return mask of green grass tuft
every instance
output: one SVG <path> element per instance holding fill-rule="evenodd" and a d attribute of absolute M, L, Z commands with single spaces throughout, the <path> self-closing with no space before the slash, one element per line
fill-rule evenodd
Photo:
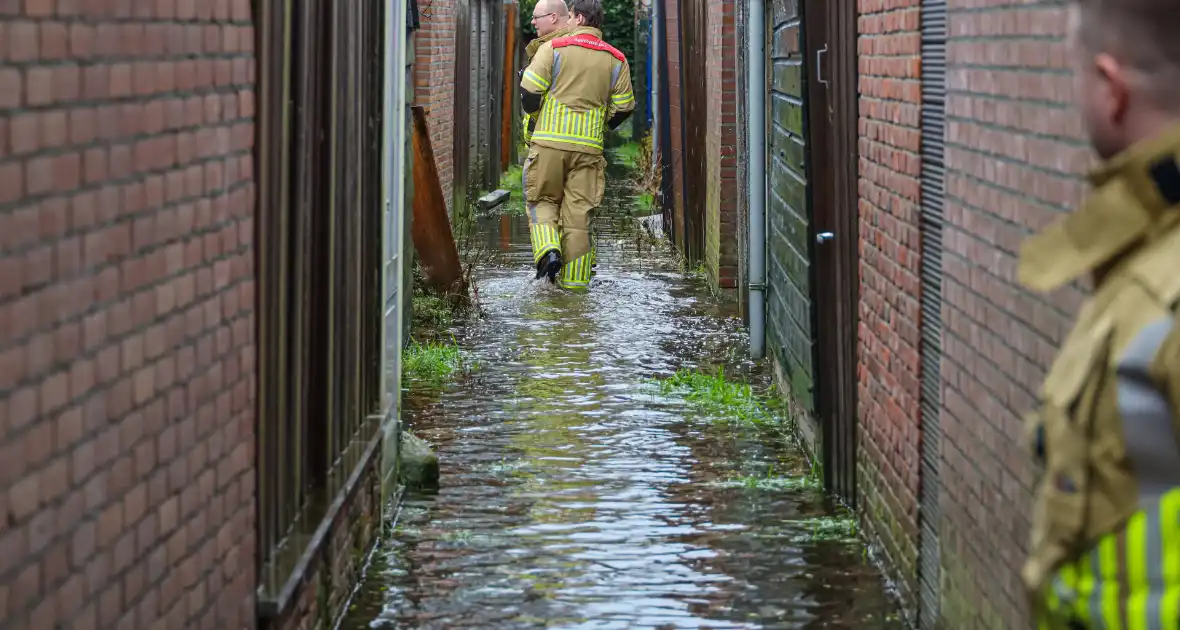
<path fill-rule="evenodd" d="M 452 325 L 454 313 L 454 309 L 448 301 L 437 294 L 422 289 L 415 292 L 412 305 L 412 325 L 415 330 L 422 329 L 434 331 L 442 330 Z"/>
<path fill-rule="evenodd" d="M 665 396 L 678 395 L 691 404 L 723 421 L 736 420 L 756 425 L 777 424 L 774 408 L 756 394 L 748 383 L 735 382 L 727 380 L 723 369 L 712 375 L 697 371 L 682 369 L 672 376 L 659 382 L 660 392 Z"/>
<path fill-rule="evenodd" d="M 630 141 L 612 150 L 614 156 L 618 161 L 619 164 L 628 168 L 636 168 L 642 148 L 638 142 Z"/>
<path fill-rule="evenodd" d="M 421 344 L 415 341 L 403 352 L 403 365 L 402 374 L 403 386 L 409 387 L 418 386 L 438 387 L 458 372 L 465 371 L 469 366 L 457 345 L 436 343 Z"/>
<path fill-rule="evenodd" d="M 735 477 L 722 481 L 717 484 L 722 487 L 777 491 L 807 491 L 822 492 L 823 488 L 822 481 L 813 468 L 808 474 L 789 476 L 776 476 L 773 465 L 768 468 L 766 475 L 744 475 Z"/>
<path fill-rule="evenodd" d="M 796 537 L 796 542 L 845 541 L 855 541 L 858 536 L 858 529 L 856 519 L 849 517 L 825 516 L 815 518 L 799 523 L 808 527 L 809 531 Z"/>

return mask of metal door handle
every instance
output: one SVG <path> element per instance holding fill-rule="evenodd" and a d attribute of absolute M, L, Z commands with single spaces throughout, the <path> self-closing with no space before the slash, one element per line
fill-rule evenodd
<path fill-rule="evenodd" d="M 826 86 L 828 85 L 828 81 L 822 78 L 822 55 L 828 51 L 828 46 L 826 42 L 822 49 L 817 51 L 816 60 L 816 76 L 819 83 Z"/>
<path fill-rule="evenodd" d="M 821 232 L 816 234 L 816 243 L 822 244 L 834 238 L 834 232 Z"/>

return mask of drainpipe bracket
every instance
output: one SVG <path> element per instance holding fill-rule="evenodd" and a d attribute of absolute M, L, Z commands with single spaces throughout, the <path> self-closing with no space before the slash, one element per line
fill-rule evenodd
<path fill-rule="evenodd" d="M 752 282 L 748 284 L 748 288 L 752 291 L 760 292 L 764 292 L 766 287 L 766 283 L 758 283 Z"/>

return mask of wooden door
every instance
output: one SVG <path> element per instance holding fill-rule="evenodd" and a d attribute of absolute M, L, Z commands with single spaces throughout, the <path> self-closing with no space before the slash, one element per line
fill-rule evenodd
<path fill-rule="evenodd" d="M 805 0 L 803 15 L 807 82 L 808 170 L 812 233 L 811 247 L 816 380 L 816 412 L 820 425 L 825 486 L 852 506 L 856 500 L 857 414 L 856 410 L 859 276 L 858 245 L 857 60 L 856 3 Z"/>

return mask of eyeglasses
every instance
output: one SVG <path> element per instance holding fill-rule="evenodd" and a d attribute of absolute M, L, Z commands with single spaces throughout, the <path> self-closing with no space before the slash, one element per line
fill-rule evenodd
<path fill-rule="evenodd" d="M 548 14 L 537 15 L 533 15 L 530 21 L 537 21 L 549 16 L 556 15 L 556 12 L 546 13 Z"/>

